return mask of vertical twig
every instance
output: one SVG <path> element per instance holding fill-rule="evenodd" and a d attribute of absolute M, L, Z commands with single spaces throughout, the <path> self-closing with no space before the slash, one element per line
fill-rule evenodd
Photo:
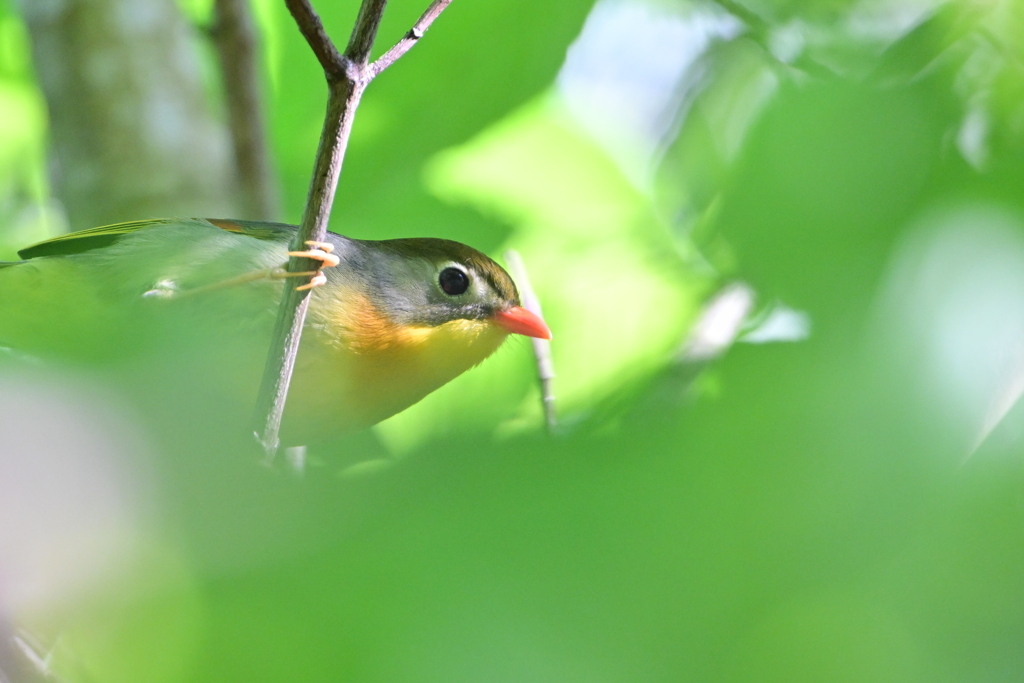
<path fill-rule="evenodd" d="M 338 52 L 308 0 L 285 0 L 286 5 L 324 70 L 329 92 L 327 111 L 318 149 L 310 188 L 301 223 L 292 243 L 293 250 L 299 250 L 308 241 L 325 241 L 328 221 L 356 109 L 363 92 L 372 79 L 412 47 L 409 36 L 415 32 L 418 40 L 451 0 L 435 0 L 406 37 L 385 55 L 399 52 L 387 62 L 370 64 L 369 57 L 387 0 L 363 0 L 347 47 L 343 55 Z M 279 447 L 279 431 L 309 300 L 309 291 L 287 286 L 281 304 L 256 407 L 257 437 L 271 460 Z M 316 271 L 320 264 L 310 259 L 291 257 L 287 269 L 291 272 Z"/>
<path fill-rule="evenodd" d="M 235 166 L 239 185 L 241 218 L 261 220 L 277 220 L 279 216 L 279 198 L 278 187 L 268 148 L 259 64 L 259 49 L 249 0 L 216 0 L 214 22 L 211 31 L 220 62 L 234 152 Z"/>
<path fill-rule="evenodd" d="M 549 433 L 553 433 L 557 426 L 557 418 L 553 382 L 555 374 L 550 340 L 530 338 L 536 361 L 541 393 L 542 407 L 546 426 Z M 532 286 L 522 259 L 518 252 L 511 249 L 505 252 L 504 257 L 514 280 L 517 284 L 524 308 L 543 318 L 541 306 Z"/>
<path fill-rule="evenodd" d="M 49 655 L 38 642 L 22 629 L 16 628 L 0 614 L 0 681 L 7 683 L 61 683 L 64 679 L 57 676 L 51 668 Z"/>

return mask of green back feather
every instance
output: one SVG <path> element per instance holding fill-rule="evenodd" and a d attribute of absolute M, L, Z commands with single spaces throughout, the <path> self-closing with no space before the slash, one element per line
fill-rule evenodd
<path fill-rule="evenodd" d="M 275 240 L 289 237 L 296 228 L 292 226 L 277 223 L 208 219 L 151 219 L 147 220 L 127 222 L 87 229 L 52 238 L 27 247 L 19 251 L 17 255 L 26 260 L 43 256 L 68 255 L 77 254 L 111 245 L 125 235 L 158 225 L 164 225 L 194 220 L 210 224 L 227 231 L 267 240 Z M 13 264 L 0 263 L 0 267 Z"/>

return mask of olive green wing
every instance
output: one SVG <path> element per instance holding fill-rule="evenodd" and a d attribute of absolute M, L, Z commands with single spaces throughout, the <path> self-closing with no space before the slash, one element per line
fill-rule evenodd
<path fill-rule="evenodd" d="M 133 221 L 92 228 L 60 236 L 34 244 L 19 251 L 17 255 L 26 260 L 43 256 L 72 255 L 108 246 L 116 242 L 125 235 L 157 226 L 193 221 L 208 224 L 227 231 L 252 237 L 257 239 L 272 240 L 288 239 L 295 229 L 293 226 L 277 223 L 215 219 L 149 219 L 151 220 Z"/>
<path fill-rule="evenodd" d="M 87 229 L 63 235 L 40 242 L 20 250 L 17 254 L 25 260 L 43 256 L 76 254 L 110 245 L 123 236 L 153 226 L 171 223 L 171 220 L 146 220 L 128 222 Z"/>

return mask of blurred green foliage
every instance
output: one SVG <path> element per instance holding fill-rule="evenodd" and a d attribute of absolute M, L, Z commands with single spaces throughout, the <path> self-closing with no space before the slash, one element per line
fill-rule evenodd
<path fill-rule="evenodd" d="M 0 233 L 0 258 L 11 258 L 22 243 L 59 233 L 61 227 L 47 206 L 48 192 L 45 157 L 46 113 L 43 99 L 33 80 L 28 38 L 23 24 L 4 2 L 0 7 L 0 130 L 0 214 L 3 218 L 4 228 Z"/>
<path fill-rule="evenodd" d="M 52 666 L 69 680 L 538 681 L 1015 681 L 1024 674 L 1024 475 L 1019 407 L 996 414 L 990 435 L 981 427 L 1022 367 L 1024 240 L 1024 5 L 1010 0 L 729 2 L 722 4 L 497 0 L 454 3 L 415 50 L 372 85 L 359 112 L 332 220 L 333 229 L 361 239 L 425 235 L 459 239 L 497 254 L 512 246 L 525 257 L 553 330 L 563 433 L 543 438 L 528 345 L 511 343 L 494 358 L 376 429 L 311 458 L 304 479 L 257 466 L 238 436 L 217 431 L 217 397 L 186 395 L 197 421 L 127 401 L 96 402 L 141 426 L 147 447 L 125 446 L 116 429 L 102 434 L 143 473 L 111 476 L 109 486 L 147 492 L 123 510 L 138 533 L 108 575 L 82 594 L 18 607 L 10 616 L 53 647 Z M 280 2 L 255 2 L 265 43 L 273 137 L 289 221 L 300 215 L 326 98 L 318 67 Z M 643 99 L 631 89 L 683 44 L 650 42 L 649 64 L 612 49 L 617 72 L 579 70 L 596 84 L 584 103 L 561 67 L 590 10 L 584 37 L 632 30 L 625 20 L 718 31 L 669 84 L 648 154 L 620 155 L 639 127 L 595 128 L 586 115 L 624 116 Z M 0 187 L 1 245 L 14 246 L 17 211 L 47 202 L 42 149 L 45 121 L 18 21 L 6 8 L 0 18 Z M 714 364 L 698 364 L 679 350 L 710 294 L 736 278 L 753 285 L 766 318 L 781 303 L 810 317 L 809 339 L 735 345 Z M 55 373 L 6 355 L 0 373 L 30 373 L 44 389 L 72 378 L 78 389 L 46 405 L 90 405 L 106 379 L 95 368 L 67 367 Z M 380 35 L 383 46 L 406 30 L 422 7 L 405 1 L 390 8 Z M 342 43 L 357 3 L 320 3 L 327 29 Z M 37 530 L 30 521 L 0 522 L 4 541 Z M 182 3 L 199 24 L 209 16 L 209 0 Z M 648 159 L 640 172 L 622 159 Z M 55 443 L 66 420 L 46 432 Z"/>

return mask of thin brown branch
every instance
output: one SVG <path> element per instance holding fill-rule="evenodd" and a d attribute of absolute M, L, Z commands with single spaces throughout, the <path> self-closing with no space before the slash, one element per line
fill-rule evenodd
<path fill-rule="evenodd" d="M 241 218 L 276 221 L 279 217 L 279 194 L 268 148 L 259 64 L 259 49 L 250 6 L 248 0 L 215 0 L 215 21 L 212 32 L 222 71 L 240 195 Z"/>
<path fill-rule="evenodd" d="M 553 433 L 557 427 L 557 417 L 553 383 L 555 373 L 550 341 L 545 339 L 531 338 L 531 342 L 535 356 L 541 393 L 542 408 L 548 433 Z M 503 256 L 519 289 L 523 307 L 543 318 L 540 302 L 533 289 L 524 262 L 516 250 L 507 250 Z"/>
<path fill-rule="evenodd" d="M 400 41 L 383 55 L 373 62 L 370 66 L 371 77 L 375 77 L 410 50 L 426 32 L 434 21 L 453 0 L 435 0 Z"/>
<path fill-rule="evenodd" d="M 301 223 L 290 247 L 297 251 L 306 240 L 325 241 L 329 216 L 356 107 L 365 85 L 346 79 L 331 82 L 326 116 L 317 153 L 312 181 Z M 257 401 L 256 416 L 263 426 L 260 441 L 269 459 L 273 458 L 279 445 L 279 433 L 289 386 L 294 367 L 309 302 L 310 291 L 286 284 Z M 307 258 L 291 257 L 286 270 L 293 272 L 317 270 L 321 264 Z"/>
<path fill-rule="evenodd" d="M 373 77 L 367 67 L 370 54 L 387 0 L 363 0 L 345 55 L 340 55 L 308 0 L 285 0 L 302 33 L 321 62 L 328 84 L 329 93 L 327 110 L 317 153 L 309 192 L 301 223 L 292 242 L 292 250 L 300 250 L 307 241 L 325 242 L 329 217 L 356 110 L 363 92 Z M 309 291 L 286 285 L 256 405 L 256 418 L 259 430 L 258 437 L 269 460 L 275 455 L 279 445 L 279 432 L 309 301 Z M 286 270 L 292 273 L 318 270 L 321 264 L 305 257 L 291 257 Z"/>
<path fill-rule="evenodd" d="M 369 58 L 383 14 L 387 0 L 363 0 L 345 54 L 348 59 L 359 67 L 363 67 L 369 62 Z"/>
<path fill-rule="evenodd" d="M 344 77 L 346 70 L 345 61 L 326 32 L 319 17 L 308 0 L 285 0 L 286 5 L 293 17 L 299 29 L 319 61 L 326 75 L 329 80 Z"/>

